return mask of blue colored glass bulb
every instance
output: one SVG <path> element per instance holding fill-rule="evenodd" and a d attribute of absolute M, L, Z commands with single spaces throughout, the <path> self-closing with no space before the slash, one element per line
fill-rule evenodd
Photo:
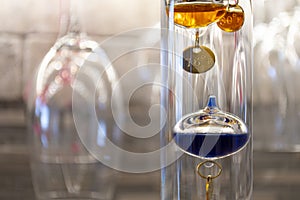
<path fill-rule="evenodd" d="M 220 110 L 217 105 L 217 101 L 215 96 L 209 96 L 207 106 L 202 110 L 183 117 L 175 126 L 173 130 L 173 135 L 175 142 L 181 150 L 190 155 L 205 159 L 216 159 L 232 155 L 244 148 L 249 140 L 249 135 L 247 127 L 243 121 L 238 117 L 230 113 L 227 113 Z"/>

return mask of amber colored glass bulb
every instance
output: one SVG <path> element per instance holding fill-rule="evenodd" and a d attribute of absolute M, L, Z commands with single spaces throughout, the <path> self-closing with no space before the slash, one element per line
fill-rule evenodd
<path fill-rule="evenodd" d="M 213 23 L 221 19 L 224 15 L 226 11 L 227 6 L 222 4 L 204 3 L 198 3 L 193 2 L 195 3 L 179 3 L 174 5 L 174 20 L 175 24 L 183 26 L 189 28 L 196 28 L 205 27 L 212 23 Z"/>
<path fill-rule="evenodd" d="M 243 26 L 244 22 L 244 11 L 241 6 L 237 5 L 230 5 L 226 11 L 224 16 L 220 19 L 217 24 L 219 27 L 221 29 L 227 32 L 233 32 L 237 31 Z"/>

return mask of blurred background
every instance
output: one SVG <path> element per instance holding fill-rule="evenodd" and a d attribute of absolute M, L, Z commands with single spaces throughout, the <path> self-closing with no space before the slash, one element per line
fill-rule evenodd
<path fill-rule="evenodd" d="M 300 52 L 300 3 L 296 0 L 275 1 L 267 0 L 252 1 L 254 17 L 254 82 L 253 87 L 254 121 L 254 199 L 272 200 L 281 199 L 298 199 L 300 194 L 299 188 L 300 184 L 300 98 L 299 92 L 300 82 L 300 64 L 299 60 Z M 10 200 L 19 199 L 34 199 L 34 195 L 29 163 L 26 124 L 27 119 L 25 109 L 32 79 L 41 61 L 58 37 L 60 28 L 60 0 L 0 0 L 0 76 L 0 199 Z M 89 37 L 101 44 L 110 59 L 114 59 L 122 52 L 127 52 L 141 45 L 159 47 L 159 32 L 144 31 L 140 32 L 132 31 L 141 28 L 159 28 L 160 14 L 160 0 L 112 0 L 108 1 L 100 0 L 94 0 L 82 1 L 78 0 L 82 29 L 87 33 Z M 118 182 L 116 199 L 159 199 L 160 175 L 158 171 L 152 173 L 136 175 L 121 173 Z M 153 86 L 146 86 L 136 91 L 130 102 L 131 116 L 139 125 L 147 124 L 149 107 L 159 101 L 159 91 Z M 134 67 L 148 62 L 159 63 L 159 51 L 143 51 L 135 54 L 130 53 L 113 63 L 120 77 Z M 134 143 L 139 151 L 145 151 L 158 148 L 158 141 L 154 139 L 148 143 L 148 147 Z M 151 77 L 159 78 L 159 71 L 150 71 L 155 74 Z M 130 89 L 130 81 L 123 86 Z M 140 80 L 148 80 L 147 77 L 140 76 Z"/>

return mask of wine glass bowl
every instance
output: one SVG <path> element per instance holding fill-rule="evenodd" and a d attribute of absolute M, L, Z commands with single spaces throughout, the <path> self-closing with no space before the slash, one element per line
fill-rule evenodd
<path fill-rule="evenodd" d="M 80 35 L 72 34 L 68 34 L 57 41 L 44 58 L 42 62 L 37 76 L 36 87 L 36 94 L 34 124 L 37 136 L 44 137 L 44 132 L 48 132 L 47 137 L 42 140 L 46 143 L 48 147 L 46 151 L 43 151 L 41 159 L 48 162 L 53 161 L 65 161 L 71 159 L 75 159 L 71 156 L 77 156 L 79 160 L 83 158 L 85 160 L 89 158 L 83 155 L 88 155 L 86 150 L 81 143 L 77 134 L 71 133 L 77 131 L 74 129 L 70 130 L 70 127 L 74 127 L 72 120 L 72 103 L 71 99 L 73 90 L 72 86 L 76 78 L 77 73 L 87 57 L 88 57 L 97 46 L 97 43 L 86 39 Z M 47 118 L 46 111 L 47 109 L 50 113 Z M 66 132 L 69 134 L 62 134 L 62 132 Z M 57 125 L 50 123 L 54 123 L 57 121 Z M 43 145 L 39 147 L 43 149 Z M 44 121 L 49 119 L 49 122 Z"/>

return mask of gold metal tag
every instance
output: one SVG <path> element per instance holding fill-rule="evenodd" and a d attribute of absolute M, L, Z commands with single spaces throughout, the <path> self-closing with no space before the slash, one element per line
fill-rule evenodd
<path fill-rule="evenodd" d="M 203 73 L 207 71 L 213 67 L 215 63 L 215 56 L 213 52 L 208 47 L 202 46 L 193 46 L 195 47 L 190 47 L 184 50 L 183 55 L 183 69 L 188 72 L 193 73 Z"/>
<path fill-rule="evenodd" d="M 241 6 L 237 5 L 229 5 L 229 6 L 226 11 L 225 15 L 221 18 L 219 22 L 217 23 L 218 27 L 224 31 L 229 32 L 234 32 L 240 30 L 244 23 L 244 11 Z"/>

